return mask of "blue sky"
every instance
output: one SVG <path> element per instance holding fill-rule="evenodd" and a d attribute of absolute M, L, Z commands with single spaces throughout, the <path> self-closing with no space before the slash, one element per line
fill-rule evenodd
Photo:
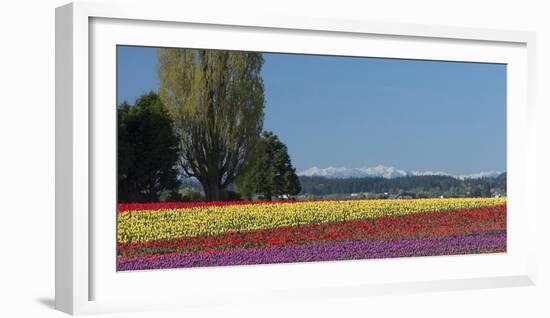
<path fill-rule="evenodd" d="M 322 168 L 330 166 L 355 168 L 382 165 L 407 170 L 445 171 L 456 175 L 489 170 L 506 171 L 506 66 L 497 64 L 465 63 L 285 54 L 264 54 L 265 63 L 262 70 L 266 96 L 264 129 L 273 131 L 288 147 L 293 164 L 299 171 L 315 166 Z M 151 90 L 158 90 L 159 83 L 156 74 L 156 48 L 118 47 L 117 84 L 117 100 L 133 103 L 138 96 Z"/>

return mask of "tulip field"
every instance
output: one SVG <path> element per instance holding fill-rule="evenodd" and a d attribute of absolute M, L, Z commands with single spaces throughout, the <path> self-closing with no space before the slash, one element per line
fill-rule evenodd
<path fill-rule="evenodd" d="M 367 200 L 319 201 L 268 201 L 149 203 L 119 204 L 117 214 L 117 271 L 173 268 L 261 264 L 403 257 L 506 252 L 506 198 L 450 198 L 444 199 Z"/>

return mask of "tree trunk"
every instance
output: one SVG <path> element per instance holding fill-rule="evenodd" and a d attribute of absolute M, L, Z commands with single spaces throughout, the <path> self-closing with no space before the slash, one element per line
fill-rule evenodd
<path fill-rule="evenodd" d="M 206 201 L 221 201 L 221 197 L 222 189 L 217 180 L 208 180 L 204 181 L 201 181 L 205 194 Z"/>
<path fill-rule="evenodd" d="M 221 201 L 221 194 L 222 192 L 219 186 L 217 185 L 212 189 L 211 193 L 211 197 L 210 195 L 209 201 Z"/>

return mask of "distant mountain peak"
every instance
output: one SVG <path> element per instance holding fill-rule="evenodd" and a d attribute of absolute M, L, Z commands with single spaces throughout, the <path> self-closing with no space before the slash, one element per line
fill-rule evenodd
<path fill-rule="evenodd" d="M 480 172 L 474 173 L 457 176 L 457 178 L 462 179 L 471 179 L 488 178 L 492 178 L 500 176 L 503 172 L 499 171 L 482 171 Z"/>
<path fill-rule="evenodd" d="M 408 171 L 388 166 L 378 165 L 374 167 L 360 168 L 334 167 L 320 168 L 315 166 L 297 173 L 300 176 L 318 176 L 330 178 L 340 178 L 381 177 L 390 179 L 393 178 L 411 176 L 432 176 L 437 175 L 454 177 L 460 179 L 474 179 L 486 177 L 498 177 L 503 172 L 497 171 L 485 171 L 461 175 L 452 175 L 443 171 Z"/>

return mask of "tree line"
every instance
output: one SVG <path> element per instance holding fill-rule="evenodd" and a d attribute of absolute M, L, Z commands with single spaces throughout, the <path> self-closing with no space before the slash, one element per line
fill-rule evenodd
<path fill-rule="evenodd" d="M 169 200 L 183 199 L 179 189 L 186 179 L 193 178 L 200 182 L 205 200 L 212 201 L 245 198 L 250 199 L 258 195 L 267 200 L 280 196 L 297 194 L 302 190 L 285 145 L 274 133 L 263 130 L 264 105 L 264 88 L 260 73 L 263 62 L 261 53 L 187 49 L 158 49 L 158 62 L 159 92 L 150 92 L 139 97 L 133 105 L 124 102 L 117 106 L 117 174 L 118 202 L 158 202 L 163 195 Z M 227 190 L 231 187 L 237 189 L 237 193 Z"/>
<path fill-rule="evenodd" d="M 416 197 L 437 197 L 441 196 L 450 197 L 490 197 L 496 195 L 506 195 L 506 174 L 504 173 L 494 178 L 464 179 L 460 179 L 448 176 L 412 176 L 393 178 L 372 177 L 350 178 L 335 178 L 300 176 L 300 182 L 302 189 L 300 194 L 305 195 L 309 194 L 320 196 L 335 194 L 369 193 L 374 194 L 382 194 L 386 193 L 397 194 L 407 194 Z"/>

